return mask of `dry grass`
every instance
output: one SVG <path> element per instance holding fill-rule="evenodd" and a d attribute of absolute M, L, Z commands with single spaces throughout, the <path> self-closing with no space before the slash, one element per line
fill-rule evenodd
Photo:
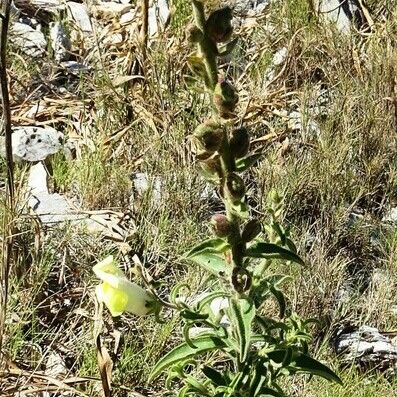
<path fill-rule="evenodd" d="M 397 129 L 396 64 L 397 13 L 387 13 L 388 2 L 367 1 L 376 24 L 373 34 L 344 37 L 331 27 L 308 19 L 307 1 L 275 2 L 255 29 L 240 32 L 243 39 L 224 70 L 235 80 L 240 91 L 240 111 L 265 156 L 249 177 L 254 208 L 264 219 L 266 193 L 274 187 L 287 198 L 284 219 L 308 264 L 308 269 L 282 269 L 294 276 L 287 293 L 292 309 L 304 316 L 313 316 L 321 320 L 315 336 L 321 355 L 337 367 L 337 359 L 324 347 L 334 330 L 342 324 L 370 324 L 386 331 L 397 329 L 396 317 L 390 310 L 396 304 L 397 274 L 396 268 L 397 236 L 394 228 L 386 226 L 380 221 L 386 210 L 397 202 Z M 69 226 L 47 233 L 31 217 L 21 216 L 10 294 L 5 351 L 11 373 L 0 372 L 0 395 L 18 395 L 17 391 L 31 390 L 29 396 L 36 396 L 43 387 L 67 396 L 66 390 L 75 389 L 70 395 L 98 396 L 100 388 L 93 335 L 95 308 L 91 268 L 97 260 L 110 253 L 117 254 L 128 271 L 133 253 L 138 254 L 153 277 L 162 282 L 164 293 L 177 281 L 185 280 L 199 290 L 205 277 L 181 259 L 181 254 L 191 245 L 207 234 L 206 220 L 213 204 L 200 198 L 205 185 L 198 177 L 187 139 L 192 127 L 208 113 L 208 104 L 188 71 L 186 60 L 191 49 L 183 39 L 184 22 L 190 13 L 184 1 L 167 32 L 152 43 L 146 64 L 144 84 L 114 86 L 114 77 L 127 73 L 128 61 L 122 57 L 135 46 L 133 35 L 124 49 L 100 46 L 101 60 L 91 73 L 66 82 L 71 94 L 66 98 L 47 86 L 46 96 L 51 111 L 38 116 L 37 122 L 55 124 L 78 143 L 77 160 L 70 161 L 60 155 L 53 158 L 53 185 L 60 192 L 75 198 L 86 209 L 113 209 L 129 214 L 132 239 L 126 254 L 124 245 L 78 232 Z M 162 325 L 127 316 L 113 321 L 106 313 L 102 334 L 114 362 L 114 390 L 116 396 L 127 396 L 129 389 L 156 396 L 167 395 L 162 384 L 145 385 L 150 366 L 176 341 L 178 321 L 170 318 Z M 331 397 L 338 396 L 397 396 L 395 385 L 376 375 L 365 377 L 350 370 L 342 373 L 345 387 L 328 385 L 320 381 L 293 383 L 292 395 Z M 23 123 L 27 99 L 33 104 L 34 90 L 40 88 L 47 75 L 52 76 L 51 65 L 28 63 L 19 52 L 11 61 L 10 69 L 14 122 Z M 150 178 L 160 177 L 162 181 L 161 199 L 158 203 L 149 194 L 131 206 L 131 174 L 144 171 Z M 287 61 L 276 70 L 277 79 L 266 88 L 264 76 L 275 52 L 282 47 L 288 47 Z M 298 107 L 307 118 L 300 131 L 290 130 L 282 109 L 294 110 Z M 312 116 L 312 108 L 321 90 L 328 90 L 327 115 Z M 48 375 L 49 357 L 61 359 L 64 373 L 54 376 Z M 310 132 L 309 120 L 318 122 L 318 133 Z M 346 300 L 339 299 L 344 290 L 350 292 Z M 352 210 L 362 215 L 352 222 Z"/>

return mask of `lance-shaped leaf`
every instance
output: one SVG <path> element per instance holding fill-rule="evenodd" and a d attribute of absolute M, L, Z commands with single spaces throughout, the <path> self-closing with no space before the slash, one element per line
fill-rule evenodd
<path fill-rule="evenodd" d="M 244 362 L 247 357 L 251 343 L 252 323 L 256 313 L 254 303 L 250 300 L 243 298 L 239 299 L 230 299 L 230 307 L 229 311 L 230 315 L 230 319 L 233 325 L 233 329 L 235 330 L 235 336 L 239 346 L 240 362 Z"/>
<path fill-rule="evenodd" d="M 337 383 L 342 384 L 341 379 L 329 368 L 320 362 L 314 359 L 307 355 L 300 352 L 293 352 L 291 359 L 290 357 L 291 362 L 288 368 L 293 372 L 303 372 L 308 373 L 312 375 L 316 375 Z M 267 353 L 267 355 L 270 359 L 279 364 L 283 363 L 284 359 L 288 353 L 286 349 L 280 349 Z"/>
<path fill-rule="evenodd" d="M 194 262 L 204 269 L 204 270 L 208 271 L 217 276 L 230 276 L 232 269 L 230 265 L 228 265 L 223 257 L 217 254 L 205 252 L 201 253 L 198 253 L 189 257 L 188 259 Z"/>
<path fill-rule="evenodd" d="M 303 260 L 295 253 L 278 245 L 270 243 L 258 242 L 247 248 L 246 252 L 246 256 L 256 258 L 277 259 L 289 261 L 297 263 L 301 265 L 305 265 L 304 264 Z"/>
<path fill-rule="evenodd" d="M 318 361 L 303 353 L 297 352 L 292 359 L 295 363 L 293 368 L 300 372 L 305 372 L 310 374 L 319 376 L 331 381 L 335 382 L 341 385 L 343 384 L 340 378 L 329 368 L 325 365 Z"/>
<path fill-rule="evenodd" d="M 212 383 L 216 385 L 217 386 L 226 386 L 227 382 L 225 378 L 222 373 L 221 373 L 215 369 L 209 366 L 204 365 L 201 369 L 205 376 L 212 381 Z"/>
<path fill-rule="evenodd" d="M 191 341 L 194 343 L 195 348 L 186 343 L 183 343 L 176 347 L 160 359 L 152 370 L 150 375 L 148 381 L 149 382 L 156 378 L 161 372 L 174 365 L 180 362 L 188 360 L 193 358 L 198 355 L 218 349 L 225 348 L 226 344 L 223 340 L 215 336 L 210 336 L 205 336 L 199 337 Z"/>
<path fill-rule="evenodd" d="M 256 163 L 262 156 L 262 154 L 261 153 L 257 153 L 246 157 L 239 159 L 236 160 L 236 171 L 238 172 L 242 172 L 246 170 Z"/>
<path fill-rule="evenodd" d="M 222 238 L 213 238 L 205 241 L 197 245 L 189 251 L 186 255 L 187 258 L 191 258 L 191 257 L 201 253 L 223 253 L 230 249 L 230 244 L 228 244 L 226 240 Z"/>

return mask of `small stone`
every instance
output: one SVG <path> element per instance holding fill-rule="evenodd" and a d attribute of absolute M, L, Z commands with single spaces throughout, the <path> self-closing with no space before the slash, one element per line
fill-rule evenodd
<path fill-rule="evenodd" d="M 93 32 L 93 30 L 89 14 L 87 8 L 84 4 L 73 2 L 67 2 L 68 12 L 74 21 L 77 26 L 82 32 L 87 34 Z"/>
<path fill-rule="evenodd" d="M 128 12 L 132 9 L 132 5 L 130 4 L 123 4 L 112 1 L 108 2 L 105 2 L 95 5 L 92 9 L 95 15 L 102 17 L 109 18 L 119 18 L 124 14 Z"/>
<path fill-rule="evenodd" d="M 62 61 L 66 61 L 70 58 L 71 46 L 71 42 L 69 38 L 63 25 L 59 22 L 51 22 L 49 26 L 50 30 L 50 38 L 51 46 L 54 52 L 54 59 L 58 62 Z"/>
<path fill-rule="evenodd" d="M 299 110 L 289 113 L 288 118 L 288 128 L 293 131 L 297 131 L 306 132 L 310 136 L 318 136 L 320 133 L 320 128 L 317 122 L 311 119 L 305 120 L 301 112 Z"/>
<path fill-rule="evenodd" d="M 347 365 L 355 364 L 362 369 L 366 370 L 375 368 L 381 371 L 387 371 L 395 373 L 397 369 L 397 349 L 388 337 L 382 334 L 377 328 L 366 326 L 362 326 L 354 331 L 345 332 L 343 329 L 336 337 L 334 342 L 336 353 L 340 355 L 340 359 Z"/>
<path fill-rule="evenodd" d="M 121 25 L 126 25 L 130 23 L 134 20 L 135 17 L 133 12 L 127 12 L 120 17 L 120 21 L 119 21 Z"/>
<path fill-rule="evenodd" d="M 34 105 L 26 112 L 25 116 L 26 118 L 35 119 L 40 113 L 46 109 L 46 106 L 43 104 L 38 103 Z"/>
<path fill-rule="evenodd" d="M 49 156 L 58 152 L 62 149 L 63 134 L 50 127 L 40 127 L 27 126 L 23 127 L 18 127 L 14 128 L 12 135 L 13 152 L 14 160 L 17 161 L 25 161 L 34 162 L 43 160 Z M 0 142 L 0 154 L 4 155 L 5 151 L 4 142 Z"/>
<path fill-rule="evenodd" d="M 16 46 L 20 47 L 23 52 L 27 55 L 34 57 L 39 57 L 44 55 L 46 48 L 47 43 L 45 39 L 44 35 L 41 31 L 33 29 L 32 27 L 28 25 L 23 23 L 15 22 L 11 28 L 11 38 Z"/>
<path fill-rule="evenodd" d="M 316 8 L 320 15 L 324 17 L 331 22 L 335 24 L 338 30 L 342 33 L 347 34 L 351 32 L 353 23 L 358 29 L 362 29 L 363 23 L 360 7 L 356 0 L 346 0 L 342 1 L 338 0 L 315 0 L 314 4 Z"/>
<path fill-rule="evenodd" d="M 382 219 L 382 222 L 386 222 L 393 223 L 397 222 L 397 207 L 393 207 L 393 208 L 386 212 Z"/>
<path fill-rule="evenodd" d="M 60 66 L 65 69 L 70 73 L 76 75 L 78 75 L 83 72 L 86 72 L 90 70 L 89 66 L 87 66 L 81 63 L 74 61 L 65 61 L 60 63 Z"/>
<path fill-rule="evenodd" d="M 154 36 L 167 24 L 169 20 L 171 15 L 169 7 L 167 0 L 157 0 L 149 9 L 149 36 Z"/>
<path fill-rule="evenodd" d="M 265 73 L 265 81 L 267 82 L 271 82 L 276 76 L 276 68 L 283 64 L 286 60 L 288 55 L 288 50 L 286 47 L 282 47 L 274 54 L 271 62 Z"/>

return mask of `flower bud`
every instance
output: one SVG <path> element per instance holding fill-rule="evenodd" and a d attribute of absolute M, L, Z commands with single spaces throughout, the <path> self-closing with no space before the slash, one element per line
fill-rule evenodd
<path fill-rule="evenodd" d="M 230 7 L 225 7 L 211 13 L 206 22 L 206 31 L 208 36 L 213 42 L 218 43 L 225 42 L 229 40 L 231 36 L 233 31 L 232 23 L 232 11 Z"/>
<path fill-rule="evenodd" d="M 196 26 L 192 23 L 191 23 L 187 26 L 186 30 L 186 34 L 188 41 L 192 43 L 196 43 L 200 42 L 203 38 L 204 36 L 201 30 Z"/>
<path fill-rule="evenodd" d="M 215 87 L 214 91 L 213 100 L 215 106 L 219 113 L 221 117 L 226 118 L 233 117 L 233 111 L 234 111 L 238 101 L 238 95 L 236 90 L 232 84 L 226 80 L 220 80 Z"/>
<path fill-rule="evenodd" d="M 206 179 L 212 181 L 216 182 L 219 181 L 220 176 L 222 172 L 221 164 L 219 156 L 214 157 L 216 158 L 210 158 L 206 160 L 200 162 L 199 164 Z"/>
<path fill-rule="evenodd" d="M 207 120 L 207 121 L 197 127 L 194 133 L 194 137 L 201 143 L 203 150 L 210 152 L 214 152 L 218 150 L 225 136 L 225 132 L 219 124 L 211 120 Z"/>
<path fill-rule="evenodd" d="M 221 214 L 217 214 L 213 215 L 210 222 L 213 227 L 214 234 L 218 237 L 226 237 L 230 235 L 232 231 L 232 225 L 225 215 Z"/>
<path fill-rule="evenodd" d="M 248 242 L 252 240 L 262 231 L 262 227 L 260 222 L 256 219 L 251 219 L 253 220 L 248 221 L 243 230 L 242 235 L 242 239 L 244 242 Z"/>
<path fill-rule="evenodd" d="M 232 132 L 232 136 L 230 140 L 230 149 L 235 158 L 241 158 L 248 154 L 250 142 L 250 140 L 248 132 L 246 128 L 238 128 L 240 129 L 236 129 Z"/>
<path fill-rule="evenodd" d="M 243 179 L 235 173 L 231 173 L 227 176 L 226 181 L 226 192 L 229 197 L 230 197 L 231 201 L 235 204 L 239 203 L 244 196 L 245 194 L 245 185 Z"/>

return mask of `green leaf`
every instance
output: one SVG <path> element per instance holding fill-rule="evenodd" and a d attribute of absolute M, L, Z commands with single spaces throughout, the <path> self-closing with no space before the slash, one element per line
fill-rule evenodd
<path fill-rule="evenodd" d="M 206 69 L 202 57 L 194 55 L 192 55 L 188 57 L 187 62 L 189 67 L 192 72 L 198 76 L 203 77 L 207 76 L 206 75 Z"/>
<path fill-rule="evenodd" d="M 203 253 L 199 253 L 189 257 L 189 261 L 190 260 L 201 266 L 204 270 L 208 271 L 217 276 L 230 276 L 232 270 L 231 266 L 226 263 L 224 258 L 216 254 L 212 253 L 205 252 Z"/>
<path fill-rule="evenodd" d="M 309 356 L 299 352 L 294 353 L 293 361 L 296 363 L 292 366 L 299 372 L 304 372 L 319 376 L 331 381 L 335 382 L 341 385 L 343 384 L 341 379 L 329 368 L 325 365 Z"/>
<path fill-rule="evenodd" d="M 247 248 L 246 252 L 246 256 L 255 258 L 278 259 L 294 262 L 304 266 L 305 265 L 302 259 L 298 255 L 293 252 L 278 245 L 270 243 L 259 242 L 254 244 L 248 248 Z"/>
<path fill-rule="evenodd" d="M 239 299 L 231 299 L 230 302 L 229 314 L 231 322 L 232 322 L 236 331 L 236 335 L 235 336 L 238 343 L 239 344 L 240 362 L 244 362 L 246 360 L 249 350 L 251 342 L 252 327 L 252 323 L 256 313 L 255 307 L 254 303 L 250 300 L 243 298 Z"/>
<path fill-rule="evenodd" d="M 233 205 L 230 207 L 231 213 L 232 211 L 235 215 L 244 220 L 249 218 L 249 208 L 247 204 L 243 202 L 242 202 L 237 205 Z"/>
<path fill-rule="evenodd" d="M 192 358 L 200 354 L 214 350 L 224 348 L 226 345 L 224 341 L 217 337 L 209 336 L 203 336 L 192 340 L 196 348 L 191 347 L 187 343 L 183 343 L 176 347 L 160 359 L 152 370 L 149 377 L 148 382 L 152 381 L 154 379 L 162 372 L 168 368 L 178 363 Z"/>
<path fill-rule="evenodd" d="M 205 296 L 199 301 L 196 303 L 197 307 L 197 311 L 200 312 L 209 304 L 215 299 L 220 297 L 225 298 L 230 297 L 228 296 L 230 295 L 223 291 L 214 291 Z"/>
<path fill-rule="evenodd" d="M 202 395 L 207 396 L 208 394 L 208 390 L 205 385 L 194 378 L 193 376 L 189 375 L 185 375 L 184 381 L 188 384 L 189 384 L 192 390 L 197 392 L 194 394 L 196 395 L 198 393 Z"/>
<path fill-rule="evenodd" d="M 192 391 L 192 390 L 190 386 L 191 385 L 186 385 L 180 389 L 177 395 L 177 397 L 184 397 L 188 395 L 186 394 Z"/>
<path fill-rule="evenodd" d="M 202 313 L 196 312 L 188 309 L 184 309 L 180 312 L 180 316 L 188 320 L 204 320 L 208 319 L 209 315 L 208 313 Z"/>
<path fill-rule="evenodd" d="M 266 387 L 261 390 L 261 393 L 259 397 L 285 397 L 285 394 L 283 394 L 278 391 L 271 389 L 267 387 Z"/>
<path fill-rule="evenodd" d="M 211 253 L 223 253 L 230 249 L 231 248 L 230 246 L 225 239 L 219 238 L 213 238 L 205 241 L 197 245 L 188 252 L 188 253 L 184 255 L 188 258 L 189 258 L 196 255 L 197 254 L 206 252 Z"/>
<path fill-rule="evenodd" d="M 282 318 L 285 316 L 286 304 L 285 298 L 283 292 L 278 289 L 271 286 L 270 289 L 271 293 L 273 294 L 277 301 L 279 306 L 279 317 Z"/>
<path fill-rule="evenodd" d="M 238 41 L 238 38 L 235 38 L 235 39 L 226 44 L 219 49 L 219 56 L 225 56 L 231 53 L 234 49 Z"/>
<path fill-rule="evenodd" d="M 238 172 L 242 172 L 246 170 L 256 163 L 262 156 L 262 154 L 261 153 L 257 153 L 251 155 L 244 158 L 238 159 L 236 161 L 236 171 Z"/>
<path fill-rule="evenodd" d="M 290 370 L 297 372 L 303 372 L 319 376 L 342 385 L 341 379 L 329 368 L 323 364 L 309 356 L 300 352 L 293 352 L 291 360 L 291 364 L 289 366 Z M 282 364 L 288 354 L 287 349 L 281 349 L 279 350 L 275 350 L 267 353 L 267 357 L 278 364 Z"/>
<path fill-rule="evenodd" d="M 219 386 L 224 386 L 228 385 L 224 377 L 220 372 L 209 366 L 204 365 L 202 369 L 202 371 L 207 378 L 211 380 L 214 385 Z"/>

